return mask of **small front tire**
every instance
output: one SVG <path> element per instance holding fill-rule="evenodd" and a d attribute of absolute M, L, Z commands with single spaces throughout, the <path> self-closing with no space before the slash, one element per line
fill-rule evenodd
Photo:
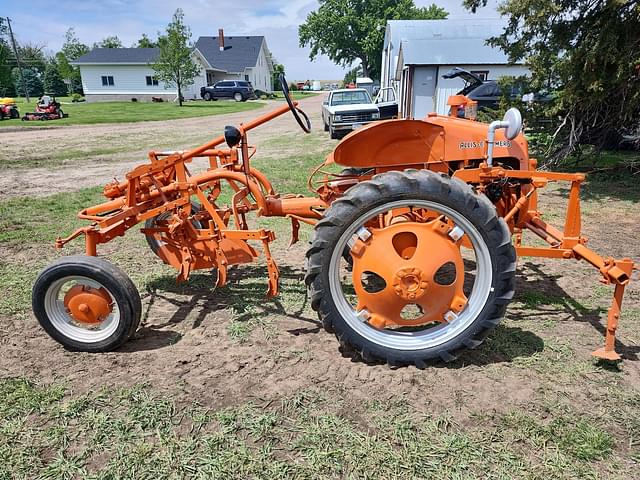
<path fill-rule="evenodd" d="M 104 352 L 111 351 L 119 347 L 134 334 L 139 324 L 142 311 L 140 296 L 135 286 L 128 276 L 119 268 L 103 259 L 89 256 L 78 255 L 60 258 L 48 266 L 38 275 L 32 290 L 32 306 L 35 315 L 40 324 L 51 337 L 69 350 L 89 352 Z"/>

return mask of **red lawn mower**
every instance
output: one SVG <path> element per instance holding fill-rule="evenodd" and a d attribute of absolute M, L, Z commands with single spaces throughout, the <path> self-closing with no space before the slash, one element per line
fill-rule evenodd
<path fill-rule="evenodd" d="M 0 120 L 5 119 L 14 119 L 19 118 L 19 112 L 16 103 L 14 99 L 9 97 L 5 97 L 0 99 Z"/>
<path fill-rule="evenodd" d="M 63 113 L 60 103 L 56 101 L 55 97 L 47 95 L 43 95 L 36 105 L 36 111 L 26 113 L 22 118 L 23 121 L 38 120 L 42 121 L 60 119 L 69 116 Z"/>

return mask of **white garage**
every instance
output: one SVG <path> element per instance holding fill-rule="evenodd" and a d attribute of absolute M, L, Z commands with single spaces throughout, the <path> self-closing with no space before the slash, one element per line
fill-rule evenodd
<path fill-rule="evenodd" d="M 528 73 L 528 69 L 522 65 L 509 63 L 508 58 L 500 49 L 486 45 L 486 39 L 502 33 L 504 25 L 500 19 L 450 19 L 446 20 L 395 20 L 387 21 L 382 59 L 381 86 L 395 88 L 399 96 L 399 115 L 404 118 L 423 118 L 430 112 L 447 113 L 446 99 L 461 89 L 465 83 L 459 78 L 445 79 L 441 76 L 453 67 L 460 67 L 473 73 L 486 80 L 497 79 L 503 76 L 520 76 Z"/>

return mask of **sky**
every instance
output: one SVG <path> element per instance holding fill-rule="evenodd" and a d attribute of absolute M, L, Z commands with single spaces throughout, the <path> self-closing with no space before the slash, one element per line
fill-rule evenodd
<path fill-rule="evenodd" d="M 47 51 L 54 52 L 60 48 L 64 40 L 64 34 L 69 27 L 73 27 L 82 42 L 89 45 L 111 35 L 117 35 L 125 46 L 131 46 L 145 33 L 154 39 L 158 32 L 164 30 L 176 8 L 182 8 L 185 14 L 185 22 L 190 26 L 194 42 L 200 36 L 216 36 L 219 28 L 223 28 L 226 35 L 264 35 L 271 51 L 279 63 L 284 64 L 289 80 L 320 79 L 342 79 L 346 69 L 336 65 L 325 57 L 318 57 L 313 63 L 309 59 L 309 48 L 299 48 L 297 30 L 309 13 L 319 7 L 316 0 L 188 0 L 173 1 L 153 0 L 56 0 L 0 0 L 0 16 L 11 17 L 13 30 L 18 42 L 45 45 Z M 449 11 L 449 18 L 460 18 L 474 15 L 462 8 L 462 0 L 414 0 L 416 5 L 423 6 L 435 3 Z M 495 18 L 497 0 L 489 0 L 488 6 L 478 11 L 475 16 L 481 18 Z"/>

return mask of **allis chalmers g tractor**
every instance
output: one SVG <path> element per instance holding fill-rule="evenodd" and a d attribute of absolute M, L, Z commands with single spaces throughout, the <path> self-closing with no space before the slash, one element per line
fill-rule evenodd
<path fill-rule="evenodd" d="M 142 311 L 141 299 L 132 281 L 119 268 L 96 256 L 97 246 L 122 235 L 139 223 L 152 251 L 164 262 L 177 270 L 177 281 L 186 281 L 193 270 L 217 269 L 217 286 L 226 284 L 228 267 L 253 261 L 263 251 L 268 272 L 268 295 L 277 295 L 279 271 L 269 249 L 275 233 L 257 225 L 250 215 L 288 217 L 292 224 L 292 242 L 297 241 L 300 222 L 314 225 L 314 236 L 307 253 L 306 283 L 310 290 L 311 302 L 326 330 L 334 333 L 343 345 L 366 361 L 423 367 L 430 359 L 453 360 L 464 350 L 477 347 L 502 318 L 513 295 L 517 255 L 584 260 L 599 270 L 603 282 L 615 286 L 614 300 L 609 310 L 604 346 L 593 353 L 596 357 L 616 361 L 615 336 L 623 294 L 634 268 L 631 259 L 604 258 L 588 248 L 581 232 L 579 191 L 584 175 L 539 171 L 529 155 L 519 112 L 512 108 L 503 119 L 489 125 L 474 121 L 474 103 L 462 95 L 449 98 L 450 116 L 430 114 L 423 120 L 392 120 L 371 124 L 346 136 L 308 180 L 314 196 L 278 194 L 267 178 L 250 164 L 256 149 L 249 143 L 248 132 L 290 110 L 304 132 L 310 132 L 310 121 L 288 94 L 287 83 L 281 78 L 287 104 L 248 123 L 225 127 L 224 135 L 188 152 L 149 152 L 149 161 L 127 173 L 125 181 L 105 185 L 106 202 L 80 211 L 79 217 L 92 223 L 55 242 L 59 249 L 76 237 L 84 236 L 86 255 L 59 258 L 40 273 L 33 288 L 33 311 L 44 329 L 56 340 L 71 349 L 93 352 L 114 350 L 135 333 Z M 570 182 L 566 220 L 562 230 L 546 224 L 537 208 L 538 190 L 554 181 Z M 208 160 L 206 171 L 192 174 L 186 166 L 198 157 Z M 333 163 L 346 167 L 340 174 L 330 174 L 321 168 Z M 541 238 L 544 246 L 526 245 L 524 233 Z"/>

